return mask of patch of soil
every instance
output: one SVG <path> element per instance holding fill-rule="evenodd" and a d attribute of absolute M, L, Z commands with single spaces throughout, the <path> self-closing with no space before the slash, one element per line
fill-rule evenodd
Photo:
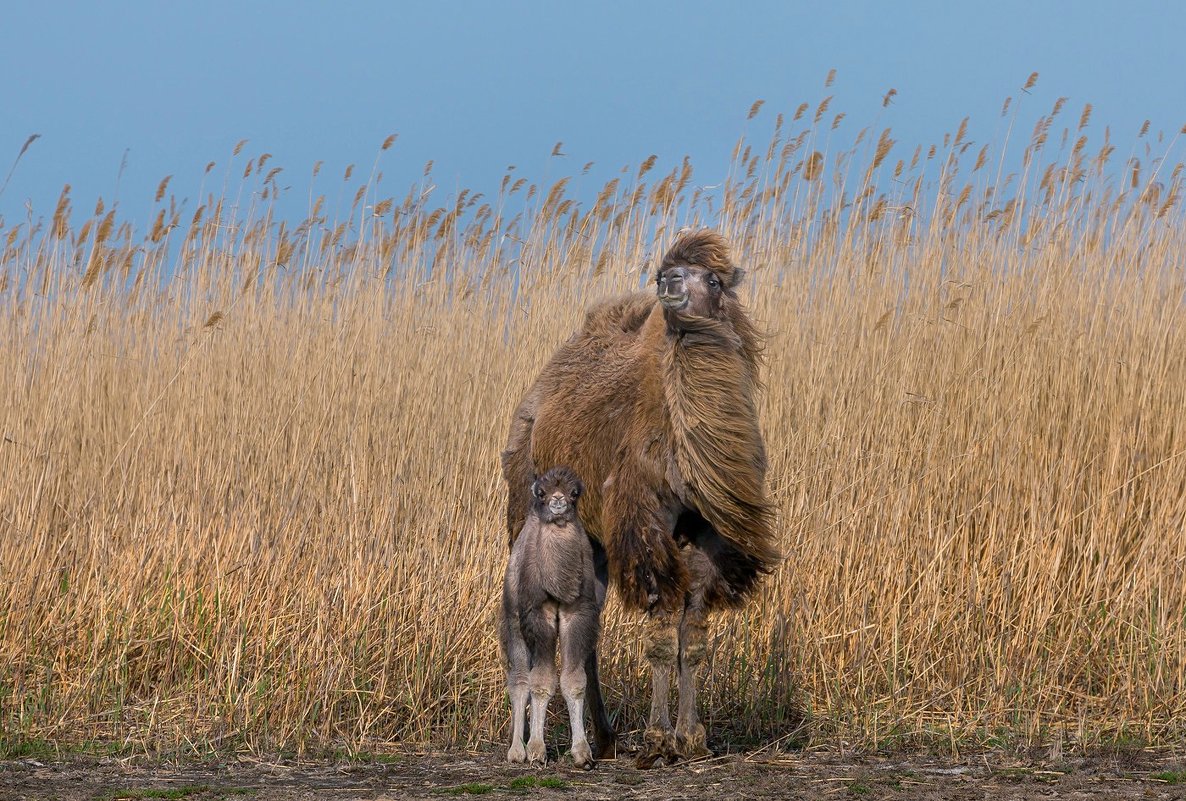
<path fill-rule="evenodd" d="M 238 758 L 212 763 L 162 764 L 131 760 L 71 758 L 61 762 L 27 759 L 0 762 L 0 799 L 7 801 L 66 801 L 167 798 L 200 801 L 262 799 L 281 801 L 464 798 L 479 795 L 496 800 L 529 795 L 542 799 L 673 799 L 706 798 L 769 799 L 907 799 L 914 801 L 945 799 L 1186 799 L 1186 761 L 1181 753 L 1145 752 L 1031 761 L 996 752 L 954 759 L 925 756 L 881 756 L 851 757 L 819 752 L 736 754 L 641 772 L 628 757 L 602 762 L 591 772 L 577 770 L 565 758 L 537 770 L 506 764 L 501 751 L 478 753 L 457 752 L 395 753 L 369 763 L 278 761 Z"/>

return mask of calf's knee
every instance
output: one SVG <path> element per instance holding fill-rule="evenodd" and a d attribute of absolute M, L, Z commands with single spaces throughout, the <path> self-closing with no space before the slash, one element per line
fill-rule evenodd
<path fill-rule="evenodd" d="M 584 698 L 587 682 L 586 675 L 582 667 L 578 667 L 571 670 L 566 670 L 561 674 L 560 683 L 562 692 L 566 698 Z"/>
<path fill-rule="evenodd" d="M 545 696 L 549 697 L 555 693 L 557 676 L 554 672 L 546 672 L 537 670 L 533 670 L 530 675 L 529 680 L 530 693 L 534 696 Z"/>

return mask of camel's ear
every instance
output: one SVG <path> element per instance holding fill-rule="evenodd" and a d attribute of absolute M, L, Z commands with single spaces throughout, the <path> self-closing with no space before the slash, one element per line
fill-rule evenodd
<path fill-rule="evenodd" d="M 730 290 L 740 285 L 746 274 L 745 270 L 739 267 L 734 269 L 734 271 L 727 285 Z"/>
<path fill-rule="evenodd" d="M 544 497 L 544 492 L 539 480 L 535 480 L 532 485 L 532 493 L 535 498 L 542 501 Z"/>

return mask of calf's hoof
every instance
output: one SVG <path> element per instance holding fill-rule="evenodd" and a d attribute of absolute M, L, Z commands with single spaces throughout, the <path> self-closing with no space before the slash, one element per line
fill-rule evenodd
<path fill-rule="evenodd" d="M 706 746 L 706 731 L 702 724 L 698 723 L 685 730 L 677 729 L 675 737 L 675 748 L 681 758 L 685 760 L 689 760 L 712 756 L 712 751 Z"/>
<path fill-rule="evenodd" d="M 546 765 L 546 747 L 542 741 L 535 742 L 529 740 L 526 751 L 527 759 L 531 764 L 541 766 Z"/>
<path fill-rule="evenodd" d="M 575 766 L 586 770 L 590 770 L 594 767 L 595 763 L 589 744 L 587 742 L 577 743 L 572 750 L 572 757 Z"/>
<path fill-rule="evenodd" d="M 521 743 L 515 743 L 509 748 L 507 755 L 507 761 L 510 763 L 521 763 L 525 762 L 527 757 L 525 746 Z"/>

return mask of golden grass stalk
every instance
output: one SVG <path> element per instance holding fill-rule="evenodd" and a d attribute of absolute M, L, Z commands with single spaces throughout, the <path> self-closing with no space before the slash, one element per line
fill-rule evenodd
<path fill-rule="evenodd" d="M 871 183 L 892 142 L 887 129 L 872 150 L 788 157 L 820 132 L 809 127 L 770 147 L 742 147 L 725 186 L 695 186 L 688 162 L 648 187 L 654 157 L 605 187 L 588 209 L 561 178 L 525 213 L 521 177 L 492 201 L 437 198 L 427 177 L 398 209 L 381 200 L 371 215 L 326 210 L 318 197 L 306 222 L 287 228 L 266 201 L 210 197 L 197 209 L 183 243 L 168 237 L 181 212 L 172 203 L 147 232 L 104 215 L 91 246 L 103 269 L 74 257 L 65 191 L 50 225 L 0 230 L 0 435 L 0 721 L 4 737 L 115 738 L 151 747 L 191 743 L 262 750 L 390 740 L 478 745 L 503 736 L 505 701 L 493 624 L 505 544 L 498 456 L 510 411 L 541 365 L 597 299 L 635 288 L 680 225 L 713 224 L 730 237 L 749 277 L 740 291 L 769 336 L 761 406 L 786 561 L 747 610 L 716 625 L 703 698 L 705 717 L 726 743 L 779 740 L 800 727 L 814 741 L 984 743 L 1002 735 L 1032 742 L 1058 735 L 1089 744 L 1121 736 L 1173 743 L 1186 717 L 1186 485 L 1186 330 L 1181 289 L 1183 234 L 1180 169 L 1118 181 L 1078 143 L 1029 152 L 1026 174 L 986 182 L 985 154 L 950 144 L 938 178 L 919 148 L 891 183 Z M 610 595 L 602 647 L 606 696 L 622 730 L 642 724 L 649 685 L 637 616 L 625 615 Z M 831 164 L 852 165 L 859 186 L 825 173 Z"/>

